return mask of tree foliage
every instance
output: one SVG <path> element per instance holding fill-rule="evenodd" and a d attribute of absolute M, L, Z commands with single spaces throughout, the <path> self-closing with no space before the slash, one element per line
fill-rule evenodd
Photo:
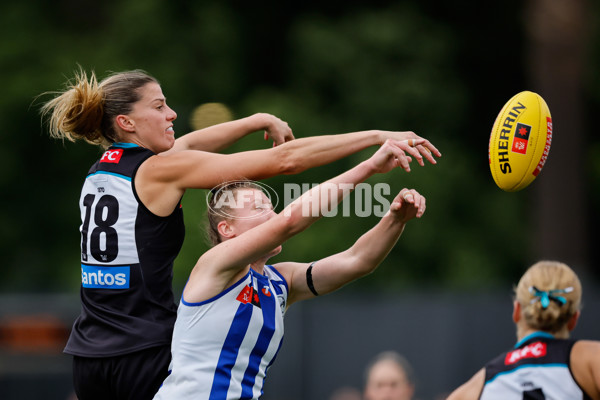
<path fill-rule="evenodd" d="M 62 143 L 49 139 L 37 110 L 51 94 L 38 95 L 58 89 L 79 65 L 104 77 L 107 72 L 142 68 L 158 78 L 171 106 L 180 115 L 174 126 L 179 135 L 190 130 L 189 119 L 194 106 L 215 100 L 227 104 L 238 118 L 260 111 L 270 112 L 289 122 L 297 137 L 372 129 L 411 130 L 431 140 L 444 153 L 437 166 L 414 167 L 410 175 L 398 170 L 368 182 L 387 182 L 396 192 L 405 186 L 415 188 L 427 196 L 428 208 L 424 219 L 410 223 L 399 243 L 377 273 L 352 286 L 364 288 L 390 289 L 408 285 L 487 286 L 514 280 L 532 257 L 527 192 L 507 194 L 495 187 L 489 173 L 486 151 L 491 125 L 503 103 L 523 87 L 522 67 L 514 58 L 497 64 L 499 41 L 515 43 L 513 54 L 518 54 L 522 35 L 517 11 L 520 1 L 508 1 L 501 10 L 449 10 L 444 2 L 377 1 L 368 5 L 336 2 L 337 7 L 308 3 L 294 7 L 277 2 L 264 9 L 246 4 L 144 0 L 94 2 L 63 0 L 51 3 L 36 1 L 3 4 L 0 19 L 4 38 L 0 45 L 1 122 L 4 127 L 4 145 L 0 148 L 1 220 L 1 290 L 37 291 L 76 290 L 79 284 L 79 212 L 77 204 L 84 175 L 100 151 L 84 143 Z M 344 249 L 378 219 L 340 216 L 321 220 L 306 232 L 288 242 L 276 260 L 310 261 Z M 176 262 L 175 287 L 181 287 L 199 254 L 206 248 L 202 227 L 205 191 L 190 191 L 183 197 L 187 231 L 185 246 Z M 281 192 L 285 183 L 319 183 L 369 156 L 372 149 L 299 175 L 272 178 L 265 182 Z M 265 147 L 260 132 L 239 142 L 229 152 Z M 597 143 L 589 151 L 598 152 Z"/>

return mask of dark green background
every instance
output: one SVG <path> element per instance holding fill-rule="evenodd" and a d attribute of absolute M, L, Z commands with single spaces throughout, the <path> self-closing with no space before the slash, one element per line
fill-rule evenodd
<path fill-rule="evenodd" d="M 540 258 L 558 258 L 573 265 L 586 279 L 598 280 L 596 245 L 599 197 L 600 145 L 594 124 L 600 102 L 598 2 L 574 1 L 573 7 L 584 7 L 564 28 L 535 31 L 536 21 L 571 18 L 570 13 L 552 11 L 547 2 L 509 0 L 501 2 L 442 1 L 248 2 L 130 0 L 126 1 L 27 1 L 0 5 L 0 125 L 3 129 L 0 150 L 0 292 L 76 292 L 79 285 L 79 192 L 86 172 L 101 150 L 84 143 L 64 143 L 49 138 L 39 116 L 39 105 L 51 96 L 35 97 L 60 88 L 79 66 L 103 77 L 110 71 L 142 68 L 159 79 L 170 106 L 179 113 L 175 126 L 178 136 L 190 130 L 189 117 L 195 106 L 208 102 L 227 103 L 236 118 L 267 111 L 287 121 L 297 137 L 371 129 L 410 130 L 429 139 L 444 153 L 437 166 L 414 167 L 410 175 L 398 170 L 368 182 L 390 182 L 393 191 L 413 186 L 427 197 L 427 212 L 422 220 L 411 222 L 400 241 L 378 272 L 352 285 L 349 290 L 397 290 L 408 287 L 505 288 L 522 274 L 526 266 Z M 546 168 L 532 185 L 519 193 L 505 193 L 496 187 L 488 169 L 487 148 L 490 130 L 498 111 L 508 99 L 521 90 L 535 90 L 547 100 L 555 121 L 554 141 Z M 325 218 L 288 243 L 276 260 L 309 261 L 344 249 L 376 222 L 376 218 Z M 175 266 L 175 289 L 180 288 L 206 244 L 203 237 L 204 191 L 188 191 L 183 202 L 188 236 Z M 281 193 L 285 182 L 318 183 L 367 158 L 373 148 L 338 162 L 299 174 L 265 181 Z M 236 151 L 267 146 L 260 131 L 229 150 Z M 573 57 L 576 67 L 553 74 L 549 68 Z M 563 40 L 543 39 L 557 32 Z"/>

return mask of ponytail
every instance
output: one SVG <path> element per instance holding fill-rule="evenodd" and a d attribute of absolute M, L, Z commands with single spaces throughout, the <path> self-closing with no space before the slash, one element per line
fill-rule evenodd
<path fill-rule="evenodd" d="M 80 68 L 73 80 L 68 81 L 64 92 L 57 92 L 55 98 L 45 103 L 41 108 L 42 117 L 47 119 L 50 136 L 54 138 L 74 142 L 78 140 L 84 140 L 91 144 L 107 147 L 111 144 L 120 140 L 118 132 L 115 128 L 115 118 L 119 115 L 126 115 L 132 112 L 134 104 L 141 99 L 140 89 L 147 84 L 153 82 L 158 84 L 157 80 L 142 70 L 135 70 L 111 74 L 99 83 L 94 72 L 90 74 L 89 78 L 84 70 Z"/>
<path fill-rule="evenodd" d="M 50 136 L 54 138 L 73 142 L 82 139 L 91 144 L 106 145 L 101 129 L 103 113 L 103 92 L 98 83 L 93 71 L 88 79 L 86 72 L 80 69 L 75 75 L 74 80 L 67 82 L 66 90 L 53 99 L 44 104 L 41 109 L 42 116 L 48 118 L 48 123 Z"/>

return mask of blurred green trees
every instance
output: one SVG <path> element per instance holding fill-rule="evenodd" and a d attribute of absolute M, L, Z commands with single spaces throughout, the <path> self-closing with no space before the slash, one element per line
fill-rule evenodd
<path fill-rule="evenodd" d="M 35 96 L 59 89 L 79 65 L 104 77 L 107 72 L 141 68 L 158 78 L 169 103 L 179 114 L 175 127 L 178 135 L 190 131 L 189 116 L 195 105 L 216 101 L 226 103 L 238 118 L 257 112 L 270 112 L 289 122 L 297 137 L 371 129 L 410 130 L 431 140 L 444 153 L 437 166 L 414 167 L 410 175 L 398 170 L 368 182 L 388 182 L 395 192 L 406 186 L 415 188 L 427 196 L 427 212 L 422 220 L 411 222 L 399 243 L 377 273 L 352 285 L 386 291 L 417 285 L 469 287 L 512 283 L 532 257 L 528 191 L 507 194 L 495 187 L 488 168 L 487 143 L 494 118 L 506 100 L 525 87 L 524 66 L 516 55 L 497 63 L 502 44 L 513 43 L 512 54 L 518 55 L 523 38 L 519 15 L 520 1 L 510 0 L 497 7 L 452 9 L 444 2 L 378 1 L 365 5 L 355 2 L 284 4 L 275 1 L 267 7 L 240 3 L 140 0 L 99 2 L 62 0 L 50 3 L 39 0 L 1 5 L 0 121 L 4 130 L 0 154 L 1 216 L 0 291 L 76 291 L 79 285 L 79 191 L 87 170 L 101 151 L 84 143 L 62 143 L 49 139 L 39 117 L 39 105 L 51 95 Z M 319 221 L 306 232 L 288 242 L 278 260 L 310 261 L 344 249 L 378 219 L 340 216 Z M 206 248 L 202 230 L 206 191 L 187 192 L 183 202 L 187 229 L 186 243 L 175 265 L 175 286 L 180 289 L 199 254 Z M 368 157 L 373 148 L 344 160 L 297 175 L 273 178 L 265 182 L 281 193 L 284 183 L 319 183 Z M 259 132 L 235 145 L 230 152 L 267 146 Z M 600 96 L 592 94 L 589 105 L 599 104 Z M 589 151 L 598 152 L 597 142 Z M 590 179 L 598 178 L 598 167 Z"/>

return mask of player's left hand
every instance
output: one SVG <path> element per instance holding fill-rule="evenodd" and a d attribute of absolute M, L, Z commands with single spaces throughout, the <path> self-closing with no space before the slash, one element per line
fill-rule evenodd
<path fill-rule="evenodd" d="M 373 154 L 369 160 L 377 173 L 385 173 L 397 167 L 403 168 L 405 171 L 410 172 L 410 164 L 413 159 L 411 156 L 415 157 L 420 165 L 423 165 L 423 158 L 420 153 L 415 147 L 426 141 L 423 139 L 414 139 L 402 141 L 396 141 L 391 139 L 387 139 L 377 152 Z"/>
<path fill-rule="evenodd" d="M 424 165 L 420 158 L 423 157 L 433 164 L 437 164 L 435 157 L 440 157 L 442 156 L 439 150 L 428 140 L 418 135 L 411 131 L 383 131 L 385 139 L 391 139 L 397 141 L 402 141 L 407 143 L 421 154 L 418 156 L 413 152 L 410 153 L 416 158 L 420 165 Z"/>
<path fill-rule="evenodd" d="M 395 198 L 390 206 L 390 213 L 403 222 L 406 222 L 414 218 L 419 218 L 424 214 L 426 207 L 426 198 L 416 191 L 417 190 L 404 188 L 400 192 Z"/>

